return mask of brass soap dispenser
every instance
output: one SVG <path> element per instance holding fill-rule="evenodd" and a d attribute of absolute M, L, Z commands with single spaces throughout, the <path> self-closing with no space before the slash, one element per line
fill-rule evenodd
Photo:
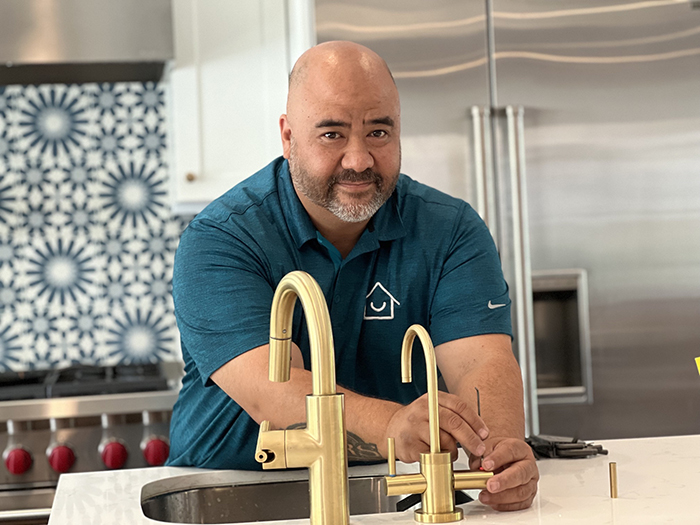
<path fill-rule="evenodd" d="M 418 336 L 422 344 L 426 361 L 428 392 L 430 436 L 430 453 L 420 453 L 420 473 L 414 474 L 396 475 L 394 438 L 389 438 L 389 476 L 385 477 L 387 494 L 391 496 L 406 494 L 421 494 L 422 507 L 414 513 L 415 520 L 424 523 L 442 523 L 458 521 L 463 518 L 463 511 L 455 506 L 454 491 L 468 489 L 484 489 L 488 480 L 493 476 L 493 472 L 475 472 L 469 471 L 453 472 L 452 462 L 450 452 L 440 452 L 438 402 L 437 369 L 433 344 L 427 331 L 421 325 L 413 324 L 406 332 L 403 341 L 401 359 L 402 382 L 407 383 L 412 381 L 411 359 L 414 339 Z"/>

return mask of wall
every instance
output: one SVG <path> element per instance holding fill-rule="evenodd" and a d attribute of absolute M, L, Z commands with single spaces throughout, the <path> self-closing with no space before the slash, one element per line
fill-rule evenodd
<path fill-rule="evenodd" d="M 77 363 L 100 364 L 148 362 L 179 359 L 179 346 L 171 295 L 172 262 L 180 235 L 188 219 L 170 216 L 168 198 L 165 98 L 164 86 L 151 83 L 104 84 L 20 86 L 0 87 L 0 371 L 59 367 Z"/>

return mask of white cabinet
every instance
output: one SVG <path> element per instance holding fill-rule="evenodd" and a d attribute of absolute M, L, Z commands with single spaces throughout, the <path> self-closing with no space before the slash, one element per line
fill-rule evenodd
<path fill-rule="evenodd" d="M 174 213 L 196 213 L 214 199 L 267 164 L 282 152 L 278 121 L 285 108 L 288 74 L 297 56 L 314 43 L 313 2 L 305 0 L 173 0 L 175 59 L 170 75 L 169 99 L 171 111 L 170 133 L 172 209 Z"/>

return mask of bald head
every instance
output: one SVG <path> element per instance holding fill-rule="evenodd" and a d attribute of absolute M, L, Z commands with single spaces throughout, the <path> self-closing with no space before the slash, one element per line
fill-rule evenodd
<path fill-rule="evenodd" d="M 353 91 L 371 88 L 382 92 L 382 96 L 394 97 L 398 105 L 398 92 L 392 75 L 386 62 L 377 54 L 367 47 L 349 41 L 333 41 L 320 44 L 306 51 L 297 61 L 289 77 L 289 87 L 287 103 L 287 114 L 294 114 L 297 105 L 318 91 L 332 89 L 351 96 Z"/>
<path fill-rule="evenodd" d="M 305 80 L 308 68 L 321 65 L 325 62 L 329 65 L 344 63 L 358 63 L 366 70 L 377 67 L 385 71 L 393 83 L 395 83 L 389 67 L 383 59 L 372 50 L 362 45 L 347 41 L 332 41 L 317 45 L 307 51 L 298 59 L 289 76 L 289 85 L 290 91 L 297 87 Z"/>

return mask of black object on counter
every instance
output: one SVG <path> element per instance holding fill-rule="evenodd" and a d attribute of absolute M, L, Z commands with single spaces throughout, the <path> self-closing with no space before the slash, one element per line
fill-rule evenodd
<path fill-rule="evenodd" d="M 599 454 L 607 455 L 609 453 L 602 446 L 584 442 L 574 438 L 543 435 L 535 435 L 525 439 L 532 449 L 536 459 L 549 458 L 582 458 L 593 457 Z"/>

